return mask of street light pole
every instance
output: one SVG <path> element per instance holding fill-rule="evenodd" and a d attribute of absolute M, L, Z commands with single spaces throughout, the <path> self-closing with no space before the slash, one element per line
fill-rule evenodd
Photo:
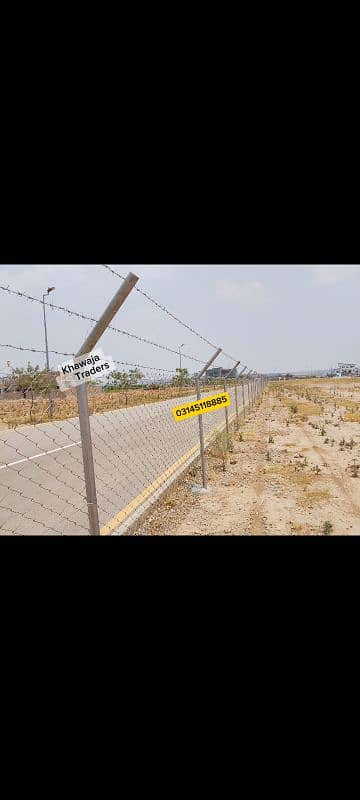
<path fill-rule="evenodd" d="M 181 374 L 182 364 L 182 357 L 181 348 L 185 346 L 185 343 L 184 343 L 179 346 L 180 368 L 180 372 Z"/>
<path fill-rule="evenodd" d="M 184 343 L 179 346 L 180 368 L 179 374 L 180 382 L 180 390 L 182 390 L 183 383 L 182 370 L 182 357 L 181 348 L 182 348 L 187 345 Z"/>
<path fill-rule="evenodd" d="M 49 382 L 49 399 L 50 415 L 52 418 L 54 409 L 51 389 L 50 382 L 50 373 L 49 354 L 48 343 L 47 328 L 46 319 L 45 302 L 45 298 L 50 292 L 54 291 L 55 287 L 49 287 L 46 293 L 43 294 L 43 306 L 44 324 L 45 336 L 46 358 L 46 366 L 48 374 Z"/>

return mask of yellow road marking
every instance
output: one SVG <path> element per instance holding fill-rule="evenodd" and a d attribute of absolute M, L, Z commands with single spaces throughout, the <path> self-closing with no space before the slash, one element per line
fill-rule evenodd
<path fill-rule="evenodd" d="M 200 450 L 200 445 L 198 444 L 190 450 L 173 464 L 141 493 L 135 498 L 120 512 L 99 530 L 101 535 L 108 535 L 123 522 L 125 521 L 130 514 L 134 511 L 147 499 L 183 464 L 196 452 Z M 204 437 L 206 442 L 224 427 L 222 423 Z M 229 424 L 237 414 L 233 414 L 229 420 Z"/>

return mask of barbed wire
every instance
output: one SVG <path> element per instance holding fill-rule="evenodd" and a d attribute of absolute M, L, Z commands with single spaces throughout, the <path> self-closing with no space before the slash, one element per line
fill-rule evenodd
<path fill-rule="evenodd" d="M 218 346 L 214 344 L 188 324 L 183 321 L 171 312 L 163 305 L 150 296 L 150 295 L 138 286 L 134 286 L 135 290 L 142 295 L 156 307 L 173 319 L 183 327 L 189 330 L 192 334 L 196 336 L 211 347 L 216 350 Z M 101 265 L 115 276 L 119 277 L 125 281 L 125 277 L 108 265 L 104 264 Z M 222 350 L 222 355 L 235 362 L 240 361 L 237 359 Z"/>
<path fill-rule="evenodd" d="M 46 303 L 39 299 L 18 290 L 13 290 L 0 284 L 0 290 L 4 291 L 12 295 L 18 296 L 31 302 L 37 302 L 53 310 L 57 310 L 72 316 L 88 321 L 96 323 L 99 321 L 95 318 L 91 317 L 80 312 L 76 312 L 63 306 L 52 303 Z M 132 333 L 117 328 L 109 324 L 107 331 L 112 331 L 121 335 L 123 335 L 162 350 L 170 352 L 178 356 L 179 355 L 178 351 L 165 345 L 160 344 Z M 187 354 L 183 354 L 183 358 L 202 364 L 207 363 L 202 360 L 194 356 Z"/>
<path fill-rule="evenodd" d="M 146 366 L 139 363 L 135 363 L 113 359 L 114 363 L 120 365 L 133 367 L 150 371 L 162 372 L 175 373 L 174 369 L 155 367 Z M 30 347 L 17 346 L 8 344 L 4 344 L 0 343 L 0 347 L 6 349 L 6 348 L 13 349 L 19 351 L 38 353 L 46 354 L 45 350 L 38 349 Z M 52 354 L 73 357 L 77 355 L 74 353 L 70 353 L 53 350 L 47 351 Z M 45 368 L 44 371 L 48 371 Z"/>
<path fill-rule="evenodd" d="M 46 350 L 38 349 L 30 347 L 18 346 L 7 344 L 0 343 L 0 347 L 6 349 L 13 349 L 19 351 L 30 352 L 37 353 L 46 354 Z M 52 354 L 59 355 L 70 356 L 74 356 L 74 353 L 70 353 L 62 352 L 54 350 L 47 351 Z"/>
<path fill-rule="evenodd" d="M 80 312 L 76 312 L 63 306 L 52 303 L 46 303 L 39 299 L 19 290 L 15 290 L 11 289 L 7 286 L 0 285 L 0 290 L 27 300 L 41 304 L 46 306 L 53 310 L 57 310 L 72 316 L 88 321 L 96 323 L 98 320 Z M 179 356 L 179 351 L 169 347 L 129 332 L 116 328 L 115 326 L 109 325 L 107 329 L 119 334 L 132 338 L 141 342 Z M 218 348 L 212 343 L 185 323 L 177 318 L 163 306 L 154 300 L 138 287 L 134 286 L 136 290 L 144 295 L 155 305 L 186 327 L 199 338 L 200 338 L 207 344 L 213 348 Z M 205 365 L 205 361 L 189 354 L 183 353 L 181 358 L 190 360 Z M 222 350 L 222 355 L 235 362 L 239 360 Z M 101 265 L 107 268 L 119 277 L 124 278 L 120 274 L 115 272 L 107 265 Z M 75 354 L 62 353 L 58 351 L 50 351 L 60 355 L 73 355 Z M 239 366 L 244 366 L 243 362 L 239 361 Z M 46 352 L 40 350 L 36 352 Z"/>
<path fill-rule="evenodd" d="M 139 287 L 135 286 L 135 290 L 146 298 L 150 302 L 156 307 L 165 313 L 183 327 L 189 330 L 192 334 L 196 336 L 211 347 L 216 350 L 218 345 L 215 345 L 203 336 L 188 324 L 184 322 L 178 317 L 171 312 L 163 305 L 150 296 L 149 294 Z M 125 280 L 124 276 L 117 272 L 111 267 L 105 264 L 100 265 L 104 267 L 108 270 L 114 275 L 121 278 L 121 279 Z"/>
<path fill-rule="evenodd" d="M 12 374 L 6 382 L 23 390 L 24 399 L 1 403 L 1 417 L 11 430 L 0 433 L 0 532 L 22 533 L 30 519 L 33 532 L 51 531 L 58 534 L 62 523 L 67 532 L 87 532 L 87 505 L 76 392 L 76 386 L 60 395 L 51 373 L 54 369 L 34 369 L 29 362 L 25 381 L 21 381 L 23 370 L 12 369 Z M 160 368 L 114 359 L 116 365 L 144 373 L 127 377 L 110 387 L 102 380 L 88 396 L 93 454 L 100 523 L 113 529 L 125 509 L 125 518 L 131 507 L 163 485 L 178 467 L 199 450 L 198 437 L 198 421 L 194 418 L 185 425 L 174 426 L 172 412 L 175 398 L 186 398 L 190 406 L 196 396 L 195 375 L 188 375 L 182 382 L 178 369 Z M 178 355 L 177 350 L 111 326 L 107 329 Z M 203 422 L 206 442 L 225 422 L 206 414 Z M 86 327 L 98 320 L 82 313 L 47 302 L 47 307 L 88 321 Z M 45 354 L 45 350 L 23 345 L 0 344 L 15 351 Z M 1 285 L 0 289 L 29 301 L 44 304 L 37 298 Z M 201 384 L 219 384 L 225 376 L 203 374 Z M 76 354 L 52 350 L 51 354 L 70 358 Z M 174 315 L 148 296 L 153 303 L 181 323 Z M 232 397 L 236 391 L 229 377 L 228 390 Z M 199 358 L 183 354 L 185 358 L 204 364 Z M 189 329 L 213 347 L 208 341 L 184 323 Z"/>

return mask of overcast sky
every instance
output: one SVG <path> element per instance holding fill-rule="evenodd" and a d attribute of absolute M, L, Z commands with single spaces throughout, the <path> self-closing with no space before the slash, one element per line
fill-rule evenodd
<path fill-rule="evenodd" d="M 360 278 L 360 266 L 144 266 L 112 266 L 125 276 L 130 270 L 139 276 L 139 286 L 209 340 L 257 371 L 295 371 L 330 368 L 340 361 L 360 362 L 360 331 L 358 321 Z M 50 297 L 53 302 L 98 318 L 118 287 L 120 281 L 101 266 L 14 266 L 0 265 L 0 284 L 40 297 L 49 285 L 57 287 Z M 197 364 L 185 358 L 187 353 L 206 361 L 214 350 L 154 307 L 134 290 L 113 322 L 115 326 L 175 349 L 184 343 L 184 365 L 193 373 L 197 368 Z M 0 344 L 12 344 L 44 349 L 42 307 L 0 291 Z M 177 356 L 109 331 L 100 341 L 105 354 L 117 359 L 155 367 L 175 369 L 179 364 Z M 91 323 L 47 310 L 49 348 L 67 352 L 76 351 L 92 327 Z M 12 366 L 43 363 L 42 356 L 17 352 L 0 347 L 0 374 L 7 374 L 6 362 L 10 360 Z M 228 367 L 232 362 L 221 355 L 216 363 Z M 51 365 L 59 364 L 59 359 L 51 355 Z"/>

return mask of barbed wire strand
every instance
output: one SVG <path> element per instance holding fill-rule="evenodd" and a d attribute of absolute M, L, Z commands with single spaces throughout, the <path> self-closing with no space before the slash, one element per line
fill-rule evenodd
<path fill-rule="evenodd" d="M 150 296 L 150 295 L 138 286 L 134 286 L 135 290 L 146 298 L 151 303 L 166 314 L 183 327 L 189 331 L 211 347 L 216 350 L 218 346 L 209 341 L 206 337 L 203 336 L 191 326 L 183 321 L 163 305 Z M 115 276 L 120 277 L 123 281 L 126 277 L 122 275 L 114 270 L 111 266 L 104 264 L 100 265 L 105 268 Z M 222 355 L 237 363 L 238 359 L 223 351 Z"/>
<path fill-rule="evenodd" d="M 165 313 L 183 327 L 189 330 L 192 334 L 196 336 L 211 347 L 216 350 L 218 345 L 215 345 L 203 336 L 188 324 L 181 320 L 181 319 L 171 312 L 163 305 L 150 296 L 150 295 L 138 286 L 134 286 L 135 290 L 142 295 L 151 303 L 156 307 Z M 125 280 L 124 276 L 117 272 L 111 267 L 105 264 L 100 265 L 104 267 L 109 271 L 115 276 L 119 277 L 123 280 Z"/>
<path fill-rule="evenodd" d="M 4 291 L 12 295 L 18 296 L 24 299 L 44 305 L 52 310 L 56 310 L 78 318 L 96 323 L 99 321 L 95 318 L 91 317 L 80 312 L 76 312 L 63 306 L 51 303 L 44 303 L 42 301 L 19 290 L 13 290 L 0 284 L 0 290 Z M 105 332 L 112 331 L 118 334 L 123 335 L 162 350 L 170 352 L 178 356 L 179 355 L 178 351 L 166 346 L 129 332 L 117 328 L 109 324 Z M 194 356 L 187 354 L 183 354 L 183 358 L 202 364 L 205 364 L 206 362 Z"/>
<path fill-rule="evenodd" d="M 46 350 L 38 349 L 30 347 L 17 346 L 9 344 L 4 344 L 0 343 L 0 347 L 6 349 L 13 349 L 19 351 L 30 352 L 37 353 L 46 354 Z M 68 356 L 72 357 L 76 354 L 70 353 L 62 352 L 54 350 L 47 351 L 52 354 Z"/>
<path fill-rule="evenodd" d="M 0 285 L 0 290 L 4 291 L 8 293 L 39 304 L 47 306 L 52 310 L 57 310 L 72 316 L 88 321 L 96 323 L 98 320 L 80 312 L 76 312 L 63 306 L 52 303 L 45 303 L 39 299 L 19 290 L 15 290 L 11 289 L 7 286 Z M 109 325 L 107 329 L 122 335 L 129 337 L 158 348 L 172 353 L 178 356 L 178 351 L 168 347 L 139 336 L 135 334 L 117 328 L 113 326 Z M 216 349 L 216 346 L 203 337 L 190 327 L 176 318 L 176 320 L 187 327 L 194 333 L 212 347 Z M 198 363 L 205 364 L 206 362 L 188 354 L 183 353 L 181 357 Z M 223 352 L 224 356 L 235 362 L 239 360 L 224 351 Z M 163 310 L 165 309 L 170 316 L 175 316 L 151 298 L 151 302 L 158 306 Z M 136 290 L 141 292 L 146 295 L 139 287 L 135 287 Z M 239 365 L 244 366 L 243 362 L 239 361 Z M 122 277 L 120 274 L 116 273 L 118 277 Z"/>

